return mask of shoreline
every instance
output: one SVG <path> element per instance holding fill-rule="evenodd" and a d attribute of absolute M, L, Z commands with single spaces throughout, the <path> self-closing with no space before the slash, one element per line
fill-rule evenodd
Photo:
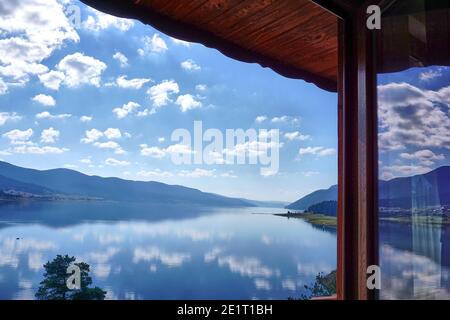
<path fill-rule="evenodd" d="M 272 215 L 289 218 L 301 219 L 312 224 L 312 225 L 326 227 L 330 227 L 337 228 L 337 218 L 332 216 L 322 215 L 324 214 L 306 213 L 275 213 Z M 410 224 L 414 223 L 424 225 L 450 225 L 450 218 L 445 217 L 429 216 L 408 217 L 404 216 L 390 217 L 384 217 L 382 216 L 378 219 L 381 221 L 392 222 Z"/>
<path fill-rule="evenodd" d="M 281 214 L 274 214 L 272 215 L 279 216 L 289 218 L 301 219 L 312 224 L 316 226 L 329 227 L 337 228 L 337 218 L 332 216 L 322 215 L 324 214 L 306 213 L 283 213 Z"/>

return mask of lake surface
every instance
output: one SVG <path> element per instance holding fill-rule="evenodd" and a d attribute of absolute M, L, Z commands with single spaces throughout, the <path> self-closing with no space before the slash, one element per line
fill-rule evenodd
<path fill-rule="evenodd" d="M 299 219 L 288 219 L 268 214 L 252 214 L 282 212 L 286 210 L 270 208 L 242 208 L 218 209 L 171 207 L 152 207 L 132 204 L 75 202 L 32 202 L 24 204 L 9 204 L 0 206 L 0 299 L 33 299 L 43 273 L 43 264 L 58 254 L 68 254 L 90 264 L 94 284 L 106 290 L 109 299 L 286 299 L 290 297 L 299 297 L 305 284 L 311 285 L 318 272 L 328 273 L 336 268 L 336 236 L 334 232 L 315 227 Z"/>
<path fill-rule="evenodd" d="M 319 272 L 328 273 L 336 268 L 336 235 L 334 230 L 316 227 L 302 220 L 274 216 L 267 213 L 286 212 L 282 209 L 266 208 L 241 208 L 219 209 L 172 206 L 155 206 L 101 202 L 30 202 L 19 204 L 1 204 L 0 209 L 0 299 L 32 299 L 43 276 L 43 264 L 58 254 L 68 254 L 90 264 L 94 284 L 106 289 L 108 299 L 286 299 L 290 297 L 300 297 L 304 285 L 311 285 Z M 414 226 L 404 223 L 380 222 L 380 258 L 382 281 L 381 299 L 418 299 L 431 298 L 450 299 L 450 226 Z"/>
<path fill-rule="evenodd" d="M 385 299 L 450 299 L 450 225 L 419 224 L 388 222 L 382 221 L 379 226 L 380 232 L 380 250 L 381 286 L 380 298 Z"/>

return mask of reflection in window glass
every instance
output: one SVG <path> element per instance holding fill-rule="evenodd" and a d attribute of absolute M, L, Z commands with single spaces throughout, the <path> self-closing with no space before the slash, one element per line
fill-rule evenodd
<path fill-rule="evenodd" d="M 378 83 L 379 205 L 380 257 L 382 283 L 380 299 L 450 299 L 450 109 L 450 49 L 450 28 L 449 9 L 421 1 L 397 1 L 384 16 L 381 35 Z"/>

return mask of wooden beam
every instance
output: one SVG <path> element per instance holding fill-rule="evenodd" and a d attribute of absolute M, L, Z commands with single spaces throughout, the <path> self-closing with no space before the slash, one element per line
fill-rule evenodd
<path fill-rule="evenodd" d="M 361 5 L 363 1 L 359 0 L 311 0 L 330 12 L 343 19 L 350 18 L 356 11 Z"/>
<path fill-rule="evenodd" d="M 339 299 L 356 299 L 360 300 L 375 299 L 377 295 L 376 291 L 368 290 L 366 285 L 367 277 L 367 267 L 371 265 L 378 265 L 378 221 L 377 210 L 378 203 L 377 190 L 378 178 L 377 133 L 377 106 L 374 33 L 366 28 L 366 12 L 367 4 L 360 7 L 348 18 L 341 21 L 339 28 L 340 44 L 339 112 L 339 177 L 338 240 L 338 250 L 337 293 Z"/>

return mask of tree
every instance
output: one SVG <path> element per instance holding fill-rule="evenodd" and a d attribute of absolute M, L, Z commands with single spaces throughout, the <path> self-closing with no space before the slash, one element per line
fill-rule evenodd
<path fill-rule="evenodd" d="M 314 284 L 312 286 L 304 285 L 305 292 L 300 295 L 299 300 L 308 300 L 314 297 L 324 297 L 331 296 L 336 294 L 336 271 L 333 271 L 325 276 L 323 273 L 317 273 Z M 296 298 L 292 297 L 288 297 L 288 300 L 297 300 Z"/>
<path fill-rule="evenodd" d="M 40 282 L 40 286 L 35 295 L 37 299 L 42 300 L 104 300 L 106 292 L 97 287 L 89 288 L 92 283 L 92 279 L 89 275 L 90 268 L 89 264 L 83 262 L 75 263 L 76 259 L 75 257 L 57 255 L 55 259 L 46 263 L 44 266 L 45 271 L 44 276 L 44 280 Z M 76 265 L 80 270 L 80 289 L 69 289 L 67 285 L 67 281 L 71 275 L 67 271 L 70 265 Z"/>

